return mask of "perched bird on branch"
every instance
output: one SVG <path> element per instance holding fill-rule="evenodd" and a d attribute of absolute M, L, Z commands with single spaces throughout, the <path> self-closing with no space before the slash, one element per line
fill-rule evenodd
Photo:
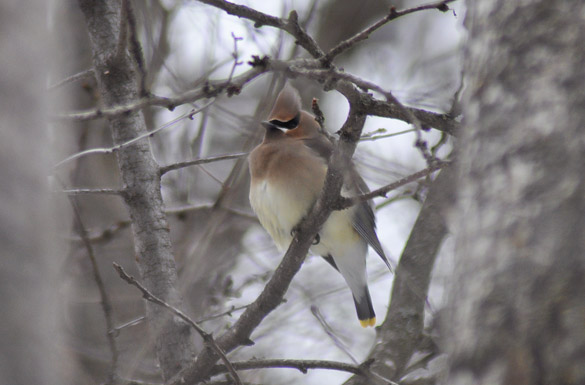
<path fill-rule="evenodd" d="M 262 225 L 269 233 L 281 251 L 285 251 L 291 242 L 293 229 L 309 211 L 323 188 L 328 162 L 333 150 L 333 144 L 320 130 L 320 126 L 310 113 L 301 109 L 301 99 L 296 89 L 287 84 L 279 94 L 267 121 L 262 123 L 266 130 L 263 142 L 251 152 L 249 159 L 251 177 L 250 202 Z M 365 259 L 369 243 L 391 270 L 375 230 L 375 220 L 371 202 L 361 202 L 345 210 L 333 211 L 319 232 L 310 251 L 320 255 L 342 275 L 351 290 L 360 324 L 364 327 L 374 326 L 376 321 L 367 283 Z M 342 195 L 353 196 L 368 192 L 368 187 L 352 165 L 345 173 Z"/>

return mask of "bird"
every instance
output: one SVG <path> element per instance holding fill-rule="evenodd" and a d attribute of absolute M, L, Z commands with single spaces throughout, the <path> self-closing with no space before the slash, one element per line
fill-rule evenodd
<path fill-rule="evenodd" d="M 249 198 L 251 205 L 261 224 L 271 236 L 280 252 L 285 251 L 291 243 L 294 228 L 308 213 L 323 188 L 328 161 L 333 151 L 333 143 L 322 132 L 319 124 L 312 114 L 302 109 L 302 102 L 298 91 L 287 82 L 276 99 L 267 121 L 262 122 L 265 132 L 263 140 L 249 155 L 249 167 L 251 178 Z M 333 211 L 318 233 L 310 251 L 321 256 L 342 275 L 352 294 L 358 319 L 362 327 L 376 326 L 376 317 L 367 283 L 366 268 L 366 257 L 369 244 L 392 271 L 391 266 L 378 239 L 374 214 L 371 202 L 363 201 L 345 210 Z M 365 181 L 361 178 L 353 165 L 344 174 L 342 195 L 353 196 L 369 191 Z"/>

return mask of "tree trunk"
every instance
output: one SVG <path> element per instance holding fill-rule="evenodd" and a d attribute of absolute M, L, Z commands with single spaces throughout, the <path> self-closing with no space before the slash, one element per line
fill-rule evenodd
<path fill-rule="evenodd" d="M 153 158 L 148 138 L 120 149 L 116 154 L 124 186 L 124 199 L 132 221 L 135 254 L 144 284 L 153 294 L 178 308 L 182 308 L 182 298 L 176 287 L 177 277 L 170 239 L 168 222 L 163 210 L 163 204 L 160 189 L 160 175 L 158 166 Z M 93 52 L 94 68 L 103 104 L 108 107 L 130 103 L 138 98 L 139 75 L 135 68 L 135 64 L 128 53 L 127 42 L 119 43 L 119 37 L 128 35 L 120 33 L 122 1 L 105 1 L 80 0 L 80 6 L 86 18 Z M 177 318 L 170 316 L 167 310 L 148 302 L 147 307 L 147 315 L 152 334 L 155 339 L 157 355 L 164 379 L 168 379 L 191 361 L 194 353 L 194 344 L 192 332 L 188 325 Z M 120 144 L 130 140 L 146 132 L 145 122 L 141 112 L 133 112 L 109 120 L 115 144 Z M 125 21 L 122 28 L 129 28 Z"/>
<path fill-rule="evenodd" d="M 62 334 L 57 322 L 58 296 L 58 267 L 61 262 L 55 239 L 56 231 L 63 223 L 56 217 L 55 202 L 47 184 L 52 161 L 47 123 L 48 101 L 46 97 L 47 62 L 51 51 L 48 36 L 45 2 L 37 0 L 30 2 L 3 2 L 0 6 L 0 23 L 3 31 L 0 35 L 0 140 L 0 241 L 1 249 L 0 278 L 0 384 L 64 384 L 61 355 Z M 67 138 L 60 138 L 59 145 L 69 142 Z"/>
<path fill-rule="evenodd" d="M 492 0 L 470 3 L 467 15 L 470 32 L 466 60 L 466 94 L 464 98 L 465 128 L 460 141 L 458 202 L 453 224 L 458 225 L 455 269 L 448 316 L 444 325 L 446 347 L 450 355 L 449 384 L 585 384 L 585 182 L 583 177 L 585 168 L 585 71 L 584 28 L 585 3 L 556 0 L 537 0 L 518 2 Z"/>

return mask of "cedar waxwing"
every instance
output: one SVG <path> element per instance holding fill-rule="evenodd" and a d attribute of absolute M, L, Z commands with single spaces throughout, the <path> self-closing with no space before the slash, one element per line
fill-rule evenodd
<path fill-rule="evenodd" d="M 308 212 L 318 197 L 323 187 L 329 158 L 333 150 L 333 145 L 326 136 L 319 131 L 320 126 L 311 114 L 301 109 L 301 100 L 297 90 L 287 84 L 280 93 L 270 114 L 268 122 L 262 122 L 266 130 L 263 142 L 250 153 L 249 162 L 251 177 L 250 202 L 261 223 L 271 236 L 281 251 L 287 250 L 292 238 L 292 230 Z M 342 274 L 352 293 L 359 321 L 363 327 L 376 325 L 375 314 L 367 285 L 365 257 L 369 243 L 391 269 L 375 231 L 375 217 L 370 202 L 361 202 L 345 210 L 332 212 L 320 231 L 310 251 L 321 256 Z M 352 165 L 344 177 L 343 196 L 351 196 L 367 192 L 368 187 Z"/>

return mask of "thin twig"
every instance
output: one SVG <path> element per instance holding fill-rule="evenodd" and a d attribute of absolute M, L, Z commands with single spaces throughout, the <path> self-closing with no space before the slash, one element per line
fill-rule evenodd
<path fill-rule="evenodd" d="M 238 37 L 232 32 L 231 37 L 232 35 L 233 41 L 234 49 L 232 53 L 232 56 L 234 60 L 234 64 L 233 64 L 228 77 L 227 82 L 230 83 L 232 79 L 235 72 L 236 67 L 244 63 L 240 61 L 239 60 L 238 41 L 239 41 L 244 39 L 242 37 Z"/>
<path fill-rule="evenodd" d="M 237 307 L 233 306 L 229 309 L 223 312 L 216 314 L 208 316 L 207 316 L 196 321 L 198 323 L 200 323 L 212 320 L 226 316 L 226 315 L 231 317 L 233 312 L 246 309 L 249 305 L 244 305 Z"/>
<path fill-rule="evenodd" d="M 106 323 L 106 335 L 112 358 L 108 383 L 113 385 L 118 376 L 118 369 L 119 353 L 114 336 L 108 332 L 114 327 L 112 312 L 112 305 L 101 276 L 93 248 L 89 239 L 87 231 L 83 223 L 77 202 L 75 196 L 68 196 L 79 230 L 79 234 L 87 251 L 91 264 L 95 282 L 100 294 L 100 300 Z"/>
<path fill-rule="evenodd" d="M 240 153 L 224 155 L 212 157 L 196 159 L 194 160 L 176 163 L 169 165 L 161 167 L 160 170 L 161 176 L 168 172 L 171 171 L 191 166 L 205 164 L 220 161 L 240 158 L 245 157 L 250 153 L 247 152 L 245 153 Z"/>
<path fill-rule="evenodd" d="M 165 385 L 164 383 L 152 382 L 145 381 L 133 379 L 120 378 L 120 385 Z"/>
<path fill-rule="evenodd" d="M 259 28 L 265 25 L 278 28 L 287 32 L 296 38 L 297 43 L 308 51 L 313 57 L 318 58 L 324 55 L 324 53 L 313 38 L 299 25 L 296 11 L 291 12 L 288 19 L 279 18 L 255 10 L 246 6 L 232 3 L 222 0 L 198 0 L 201 2 L 223 10 L 229 14 L 255 21 L 254 27 Z"/>
<path fill-rule="evenodd" d="M 146 132 L 132 139 L 125 142 L 109 148 L 99 148 L 86 150 L 72 155 L 57 163 L 54 167 L 54 169 L 68 162 L 90 154 L 110 154 L 141 140 L 152 136 L 158 132 L 179 122 L 180 121 L 188 118 L 192 119 L 193 115 L 205 109 L 215 102 L 215 98 L 202 107 L 184 114 L 173 120 L 162 125 L 154 130 Z"/>
<path fill-rule="evenodd" d="M 93 69 L 90 69 L 86 70 L 70 76 L 60 81 L 59 82 L 48 87 L 48 91 L 52 91 L 65 85 L 74 82 L 92 77 L 94 77 L 94 71 Z"/>
<path fill-rule="evenodd" d="M 236 370 L 243 370 L 269 368 L 289 368 L 296 369 L 305 374 L 307 373 L 309 369 L 321 369 L 342 371 L 360 375 L 365 374 L 365 368 L 361 366 L 335 361 L 319 360 L 305 360 L 283 359 L 263 359 L 261 360 L 253 360 L 241 362 L 233 362 L 232 364 Z M 215 375 L 226 372 L 228 370 L 222 365 L 215 365 L 210 374 Z"/>
<path fill-rule="evenodd" d="M 165 213 L 168 214 L 175 215 L 195 211 L 216 209 L 225 211 L 231 214 L 257 223 L 258 219 L 255 214 L 240 209 L 220 206 L 215 207 L 211 204 L 204 205 L 192 205 L 170 208 L 165 209 Z M 92 242 L 110 239 L 115 233 L 128 227 L 132 224 L 130 220 L 123 220 L 117 222 L 106 229 L 88 234 L 88 239 Z M 72 241 L 82 241 L 82 239 L 77 237 L 69 237 L 68 239 Z"/>
<path fill-rule="evenodd" d="M 318 103 L 318 99 L 314 98 L 313 97 L 311 105 L 311 108 L 315 116 L 315 119 L 319 125 L 321 134 L 322 134 L 328 138 L 330 142 L 334 144 L 336 139 L 330 134 L 329 133 L 325 127 L 325 118 L 323 113 Z"/>
<path fill-rule="evenodd" d="M 118 336 L 120 331 L 125 328 L 129 327 L 134 326 L 144 321 L 147 318 L 144 316 L 142 316 L 127 322 L 119 326 L 117 326 L 108 331 L 109 334 L 113 334 L 114 336 Z"/>
<path fill-rule="evenodd" d="M 88 238 L 91 242 L 95 242 L 103 240 L 107 240 L 113 237 L 114 234 L 119 231 L 129 227 L 133 223 L 129 220 L 123 220 L 117 222 L 105 229 L 100 231 L 95 231 L 91 234 L 88 234 Z M 71 237 L 70 240 L 75 241 L 82 241 L 82 238 L 75 238 Z"/>
<path fill-rule="evenodd" d="M 391 21 L 406 15 L 424 10 L 435 9 L 445 12 L 449 9 L 447 4 L 456 0 L 446 0 L 437 2 L 408 9 L 400 11 L 396 11 L 394 7 L 391 8 L 389 14 L 385 17 L 366 29 L 347 39 L 339 43 L 325 54 L 320 60 L 326 65 L 330 64 L 335 57 L 362 41 L 367 39 L 375 31 Z"/>
<path fill-rule="evenodd" d="M 450 162 L 443 161 L 414 173 L 399 180 L 365 194 L 347 198 L 343 197 L 339 199 L 337 204 L 333 205 L 335 210 L 343 210 L 359 202 L 366 201 L 376 197 L 385 197 L 388 192 L 427 176 L 436 171 L 450 164 Z"/>
<path fill-rule="evenodd" d="M 102 188 L 100 189 L 68 189 L 60 191 L 71 196 L 80 195 L 98 194 L 115 195 L 121 195 L 125 192 L 123 190 L 117 189 Z"/>
<path fill-rule="evenodd" d="M 405 130 L 393 133 L 381 135 L 371 135 L 374 133 L 369 133 L 370 135 L 364 135 L 360 138 L 360 142 L 369 141 L 374 141 L 391 137 L 393 137 L 413 132 L 416 130 L 414 129 L 407 129 L 409 130 Z"/>
<path fill-rule="evenodd" d="M 206 98 L 214 98 L 225 92 L 237 93 L 236 91 L 242 89 L 243 85 L 247 83 L 268 70 L 263 64 L 260 58 L 258 63 L 254 62 L 255 64 L 252 69 L 240 75 L 233 78 L 231 83 L 224 80 L 206 82 L 202 87 L 187 91 L 175 97 L 170 98 L 152 95 L 148 96 L 127 104 L 109 108 L 97 109 L 92 109 L 87 111 L 67 113 L 54 116 L 55 120 L 76 121 L 83 121 L 92 120 L 104 117 L 115 117 L 129 112 L 136 111 L 148 106 L 155 106 L 164 107 L 172 111 L 178 106 Z"/>
<path fill-rule="evenodd" d="M 162 300 L 151 293 L 139 282 L 133 277 L 127 274 L 123 268 L 118 264 L 114 262 L 113 265 L 115 269 L 123 280 L 139 289 L 142 293 L 144 299 L 167 309 L 182 319 L 195 329 L 209 346 L 213 350 L 218 354 L 224 363 L 233 379 L 237 385 L 242 385 L 242 382 L 232 364 L 231 364 L 223 350 L 219 347 L 210 333 L 208 333 L 189 317 L 180 310 Z"/>
<path fill-rule="evenodd" d="M 323 330 L 327 335 L 339 349 L 341 351 L 351 359 L 356 366 L 359 363 L 356 359 L 351 353 L 346 345 L 341 341 L 332 328 L 327 322 L 324 318 L 320 311 L 318 307 L 313 304 L 310 308 L 313 315 L 317 320 L 320 324 Z"/>
<path fill-rule="evenodd" d="M 412 194 L 414 193 L 411 191 L 407 190 L 397 195 L 387 199 L 381 203 L 376 205 L 375 208 L 376 212 L 389 205 L 397 201 L 407 199 L 413 199 Z"/>
<path fill-rule="evenodd" d="M 269 71 L 282 72 L 302 76 L 330 84 L 347 98 L 356 97 L 358 91 L 354 90 L 350 92 L 348 88 L 335 83 L 336 80 L 347 80 L 362 89 L 371 89 L 377 92 L 388 93 L 379 87 L 355 76 L 333 69 L 323 70 L 318 60 L 306 59 L 297 59 L 285 61 L 254 57 L 249 63 L 253 68 L 241 75 L 234 77 L 230 83 L 224 80 L 208 82 L 199 88 L 187 91 L 180 95 L 170 98 L 151 95 L 150 96 L 128 104 L 104 109 L 95 109 L 88 111 L 64 114 L 56 117 L 57 119 L 83 121 L 95 119 L 102 117 L 113 117 L 149 106 L 156 106 L 165 107 L 171 110 L 178 106 L 205 98 L 215 97 L 224 92 L 231 94 L 240 92 L 242 87 L 255 78 Z M 386 101 L 376 99 L 366 93 L 361 93 L 364 113 L 384 117 L 399 119 L 410 123 L 414 122 L 413 116 L 421 122 L 423 127 L 432 127 L 455 136 L 459 130 L 460 124 L 451 116 L 413 108 L 405 107 Z"/>

